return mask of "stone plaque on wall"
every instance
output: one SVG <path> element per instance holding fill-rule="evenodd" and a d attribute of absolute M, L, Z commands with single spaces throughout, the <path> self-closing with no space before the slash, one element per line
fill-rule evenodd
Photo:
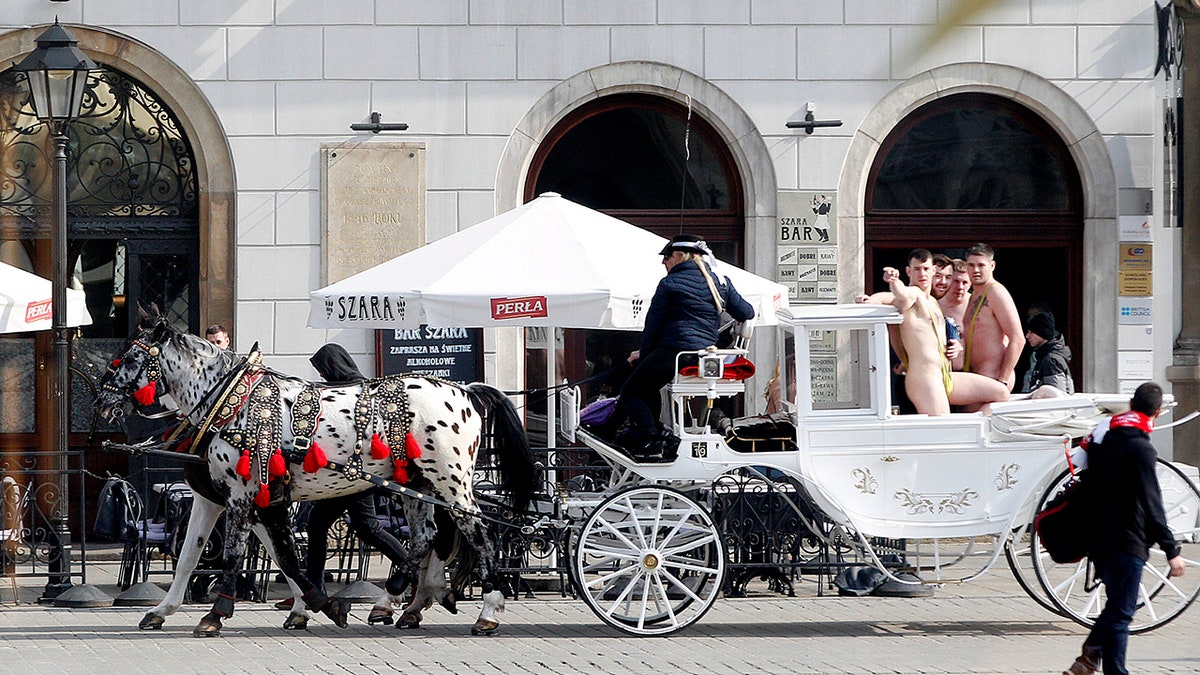
<path fill-rule="evenodd" d="M 322 285 L 333 283 L 422 246 L 425 242 L 425 147 L 423 143 L 365 143 L 360 145 L 322 144 L 322 155 Z"/>

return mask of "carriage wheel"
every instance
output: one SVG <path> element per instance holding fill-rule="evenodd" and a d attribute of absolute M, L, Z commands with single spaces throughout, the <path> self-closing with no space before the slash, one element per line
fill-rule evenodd
<path fill-rule="evenodd" d="M 1068 564 L 1055 564 L 1041 547 L 1037 535 L 1033 531 L 1030 552 L 1038 581 L 1060 613 L 1085 626 L 1092 626 L 1105 603 L 1104 588 L 1088 559 Z M 1183 577 L 1167 578 L 1168 565 L 1164 553 L 1158 548 L 1153 546 L 1143 572 L 1138 603 L 1130 629 L 1131 633 L 1145 632 L 1167 624 L 1189 607 L 1200 593 L 1200 569 L 1190 569 Z M 1189 568 L 1200 568 L 1200 526 L 1196 520 L 1200 508 L 1200 491 L 1177 467 L 1159 459 L 1156 473 L 1162 490 L 1166 515 L 1177 540 L 1181 541 L 1182 554 Z M 1064 488 L 1068 477 L 1064 472 L 1048 489 L 1039 504 L 1039 509 Z"/>
<path fill-rule="evenodd" d="M 1031 553 L 1033 526 L 1031 521 L 1019 527 L 1014 529 L 1005 544 L 1005 557 L 1014 576 L 1019 585 L 1038 605 L 1051 612 L 1064 615 L 1051 600 L 1041 583 L 1032 565 L 1033 557 Z M 1057 479 L 1054 484 L 1058 484 Z"/>
<path fill-rule="evenodd" d="M 673 633 L 699 620 L 715 601 L 723 580 L 725 561 L 720 535 L 705 508 L 678 491 L 660 487 L 634 487 L 612 495 L 597 506 L 579 532 L 571 565 L 577 588 L 590 608 L 607 624 L 636 635 L 659 635 Z"/>

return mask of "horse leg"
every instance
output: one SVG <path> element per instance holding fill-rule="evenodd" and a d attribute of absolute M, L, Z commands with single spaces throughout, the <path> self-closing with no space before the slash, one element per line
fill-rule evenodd
<path fill-rule="evenodd" d="M 219 637 L 223 619 L 233 616 L 236 597 L 237 576 L 244 560 L 246 545 L 249 534 L 251 501 L 248 495 L 244 495 L 232 504 L 227 504 L 226 531 L 223 554 L 224 568 L 221 573 L 217 598 L 210 612 L 204 616 L 193 630 L 193 637 Z"/>
<path fill-rule="evenodd" d="M 416 585 L 411 602 L 405 607 L 396 623 L 397 629 L 418 628 L 422 619 L 421 612 L 432 605 L 434 599 L 440 600 L 442 595 L 439 587 L 444 586 L 444 563 L 431 564 L 438 535 L 433 505 L 413 500 L 404 500 L 404 507 L 406 518 L 410 528 L 409 556 L 406 562 L 409 568 L 408 574 L 415 579 Z M 414 568 L 413 561 L 420 559 L 420 565 Z"/>
<path fill-rule="evenodd" d="M 259 510 L 260 522 L 265 526 L 274 552 L 273 557 L 295 592 L 299 590 L 299 598 L 309 610 L 321 611 L 340 628 L 347 627 L 350 604 L 342 599 L 329 597 L 322 588 L 317 587 L 301 571 L 299 559 L 297 554 L 287 504 L 281 504 Z M 300 618 L 292 619 L 300 603 L 294 603 L 292 613 L 283 627 L 288 628 L 302 628 L 307 626 L 307 618 L 303 620 L 303 625 L 287 625 L 291 623 L 299 623 Z"/>
<path fill-rule="evenodd" d="M 481 597 L 483 606 L 471 630 L 472 635 L 493 635 L 498 629 L 500 624 L 496 614 L 505 610 L 505 596 L 500 589 L 501 585 L 495 551 L 484 524 L 478 519 L 459 512 L 452 515 L 467 543 L 476 562 L 476 571 L 481 582 Z M 456 577 L 453 591 L 457 591 L 457 586 L 466 582 L 468 575 L 460 573 Z"/>
<path fill-rule="evenodd" d="M 307 628 L 308 621 L 312 618 L 312 614 L 303 606 L 302 596 L 303 592 L 295 580 L 285 573 L 284 577 L 293 595 L 294 601 L 289 615 L 282 626 L 287 630 L 301 630 Z M 294 541 L 289 544 L 285 543 L 276 544 L 276 538 L 272 536 L 265 524 L 261 520 L 252 524 L 252 530 L 259 540 L 267 544 L 267 553 L 277 568 L 283 570 L 283 563 L 276 549 L 277 546 L 286 546 L 294 552 Z M 291 532 L 289 527 L 286 532 Z"/>
<path fill-rule="evenodd" d="M 169 590 L 161 602 L 146 613 L 139 623 L 139 628 L 145 630 L 161 629 L 166 617 L 178 611 L 182 605 L 192 573 L 196 569 L 201 555 L 216 522 L 225 507 L 211 502 L 198 494 L 194 494 L 192 507 L 182 547 Z"/>

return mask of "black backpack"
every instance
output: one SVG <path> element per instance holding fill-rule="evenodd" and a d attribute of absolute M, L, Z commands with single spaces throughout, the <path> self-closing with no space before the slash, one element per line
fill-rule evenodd
<path fill-rule="evenodd" d="M 128 481 L 118 477 L 110 477 L 100 491 L 97 501 L 97 512 L 93 527 L 94 533 L 99 537 L 113 541 L 127 543 L 138 540 L 138 522 L 141 518 L 142 504 L 139 496 Z"/>
<path fill-rule="evenodd" d="M 1042 546 L 1056 563 L 1064 564 L 1077 562 L 1090 554 L 1094 538 L 1094 526 L 1096 517 L 1094 488 L 1087 478 L 1087 470 L 1078 472 L 1074 479 L 1035 516 L 1034 525 Z"/>

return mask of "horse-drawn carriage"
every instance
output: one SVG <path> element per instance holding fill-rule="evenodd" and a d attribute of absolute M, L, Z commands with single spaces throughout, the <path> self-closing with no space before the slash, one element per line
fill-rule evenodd
<path fill-rule="evenodd" d="M 611 473 L 603 491 L 585 492 L 560 485 L 536 495 L 511 477 L 513 466 L 530 470 L 528 447 L 508 436 L 499 458 L 510 463 L 506 491 L 518 500 L 553 501 L 567 535 L 570 575 L 575 590 L 603 622 L 634 635 L 670 634 L 697 621 L 719 596 L 726 571 L 725 541 L 699 493 L 733 472 L 767 484 L 784 475 L 798 486 L 785 496 L 797 511 L 819 510 L 831 524 L 810 534 L 855 546 L 867 560 L 900 583 L 941 584 L 975 579 L 1004 555 L 1022 585 L 1041 605 L 1086 624 L 1098 613 L 1104 591 L 1087 562 L 1056 566 L 1043 553 L 1029 524 L 1036 510 L 1067 483 L 1066 456 L 1099 417 L 1119 411 L 1128 397 L 1080 394 L 1064 398 L 999 402 L 988 414 L 898 415 L 891 409 L 888 326 L 901 320 L 892 307 L 851 305 L 783 309 L 779 314 L 778 357 L 785 366 L 781 384 L 786 415 L 773 418 L 769 434 L 759 439 L 735 422 L 732 432 L 720 431 L 710 415 L 714 401 L 743 392 L 743 382 L 723 378 L 727 358 L 747 355 L 745 348 L 700 352 L 695 373 L 678 376 L 670 386 L 671 430 L 679 439 L 678 453 L 671 461 L 640 462 L 588 428 L 568 428 L 603 459 Z M 265 510 L 285 499 L 318 497 L 381 485 L 402 493 L 414 532 L 450 522 L 433 515 L 441 509 L 481 559 L 492 553 L 482 537 L 471 480 L 482 429 L 477 418 L 485 409 L 503 420 L 513 412 L 488 393 L 426 378 L 385 378 L 350 387 L 318 388 L 312 400 L 308 383 L 263 371 L 279 390 L 266 405 L 231 414 L 234 429 L 197 436 L 207 453 L 210 477 L 232 496 L 213 508 L 248 509 L 255 498 Z M 201 429 L 215 422 L 209 411 L 227 400 L 208 392 L 237 389 L 232 362 L 161 323 L 136 335 L 107 380 L 101 403 L 108 409 L 157 378 Z M 1147 568 L 1135 631 L 1163 625 L 1188 607 L 1200 592 L 1200 573 L 1169 580 L 1161 554 Z M 1169 518 L 1190 565 L 1198 560 L 1200 489 L 1178 468 L 1163 461 L 1159 471 Z M 418 595 L 405 613 L 417 615 L 433 601 L 453 604 L 443 574 L 444 557 L 419 548 Z M 485 583 L 485 605 L 475 631 L 495 630 L 495 590 Z M 274 435 L 266 441 L 239 441 L 235 436 L 256 424 L 256 414 Z M 179 605 L 165 602 L 145 617 L 144 627 L 156 628 Z M 505 515 L 515 525 L 548 521 L 517 506 Z M 344 622 L 345 612 L 306 594 L 308 605 Z M 207 616 L 196 634 L 214 634 L 224 613 Z M 400 383 L 408 398 L 387 398 L 387 383 Z M 484 563 L 477 568 L 487 583 L 496 565 Z M 312 458 L 318 441 L 325 447 L 323 465 Z M 404 405 L 410 424 L 387 411 Z M 254 401 L 258 383 L 249 386 L 240 399 Z M 384 450 L 367 453 L 381 433 Z M 276 448 L 282 449 L 283 466 L 271 462 Z M 239 448 L 249 467 L 237 466 Z M 290 577 L 297 565 L 282 561 Z"/>

